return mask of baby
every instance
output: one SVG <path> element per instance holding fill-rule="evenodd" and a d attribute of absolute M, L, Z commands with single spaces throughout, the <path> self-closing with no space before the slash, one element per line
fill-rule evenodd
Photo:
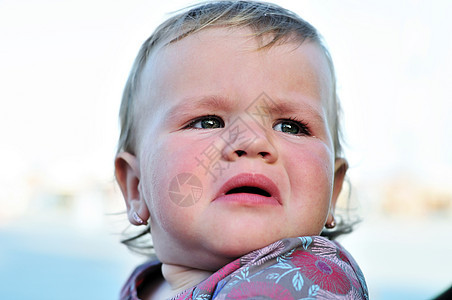
<path fill-rule="evenodd" d="M 146 231 L 152 234 L 153 248 L 158 259 L 138 267 L 123 288 L 120 299 L 290 299 L 313 298 L 367 299 L 367 290 L 363 275 L 351 256 L 337 243 L 319 235 L 326 228 L 335 228 L 334 209 L 347 169 L 347 162 L 341 155 L 338 113 L 339 109 L 332 61 L 315 28 L 293 13 L 273 4 L 247 1 L 216 1 L 193 6 L 164 22 L 142 46 L 125 88 L 120 111 L 121 133 L 115 165 L 116 177 L 126 202 L 129 221 L 134 225 L 147 225 Z"/>

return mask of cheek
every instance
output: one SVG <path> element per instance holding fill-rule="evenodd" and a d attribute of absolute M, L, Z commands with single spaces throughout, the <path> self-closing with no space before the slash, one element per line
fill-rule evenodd
<path fill-rule="evenodd" d="M 164 138 L 147 143 L 145 150 L 141 152 L 141 173 L 142 177 L 151 177 L 153 181 L 158 180 L 167 179 L 181 173 L 191 173 L 196 172 L 196 167 L 199 164 L 196 159 L 202 151 L 198 149 L 204 146 L 203 143 L 195 142 L 188 140 L 177 138 Z M 149 176 L 149 174 L 154 174 L 153 176 Z"/>
<path fill-rule="evenodd" d="M 178 138 L 168 138 L 148 143 L 142 152 L 140 163 L 142 194 L 148 206 L 151 216 L 151 221 L 159 223 L 160 227 L 174 226 L 173 222 L 178 219 L 184 219 L 188 221 L 192 207 L 186 207 L 183 205 L 178 205 L 179 201 L 183 201 L 184 197 L 191 192 L 191 186 L 181 183 L 189 176 L 193 176 L 193 180 L 200 183 L 201 190 L 205 184 L 203 176 L 204 171 L 198 165 L 196 158 L 200 153 L 199 147 L 205 146 L 201 143 L 195 143 Z"/>
<path fill-rule="evenodd" d="M 290 182 L 291 189 L 290 194 L 291 199 L 286 210 L 289 217 L 289 221 L 292 225 L 294 235 L 315 235 L 320 234 L 327 217 L 332 193 L 333 165 L 331 152 L 328 147 L 321 143 L 316 143 L 303 146 L 297 145 L 296 149 L 292 149 L 290 157 L 286 161 L 286 168 Z"/>
<path fill-rule="evenodd" d="M 306 145 L 298 145 L 289 149 L 286 162 L 286 169 L 291 182 L 292 190 L 296 197 L 301 197 L 304 199 L 315 201 L 324 201 L 328 203 L 331 198 L 333 177 L 333 156 L 330 150 L 324 143 L 318 142 L 314 142 Z"/>

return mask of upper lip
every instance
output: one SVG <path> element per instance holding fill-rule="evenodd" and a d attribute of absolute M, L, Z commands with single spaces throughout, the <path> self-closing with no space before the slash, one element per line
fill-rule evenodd
<path fill-rule="evenodd" d="M 226 182 L 223 185 L 220 189 L 217 197 L 223 196 L 233 189 L 243 187 L 253 187 L 261 189 L 268 193 L 272 197 L 274 198 L 281 204 L 280 192 L 276 184 L 270 179 L 264 175 L 260 174 L 248 173 L 241 173 L 231 178 Z"/>

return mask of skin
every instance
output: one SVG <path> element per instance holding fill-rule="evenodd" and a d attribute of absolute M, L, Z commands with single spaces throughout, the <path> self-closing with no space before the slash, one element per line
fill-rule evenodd
<path fill-rule="evenodd" d="M 317 44 L 307 41 L 300 45 L 292 43 L 274 46 L 270 49 L 255 51 L 259 44 L 246 29 L 229 30 L 217 28 L 203 30 L 154 52 L 143 73 L 141 90 L 138 95 L 137 131 L 138 141 L 135 155 L 124 152 L 119 154 L 116 160 L 116 175 L 125 199 L 131 224 L 140 225 L 131 217 L 134 210 L 141 218 L 150 221 L 155 250 L 163 265 L 163 273 L 166 281 L 161 287 L 160 292 L 171 294 L 194 285 L 234 259 L 283 238 L 319 234 L 328 220 L 332 221 L 335 202 L 341 189 L 347 165 L 344 159 L 335 159 L 333 145 L 327 117 L 327 109 L 332 92 L 331 76 L 326 60 Z M 231 177 L 243 173 L 264 175 L 278 187 L 280 196 L 278 201 L 270 203 L 252 203 L 240 201 L 218 201 L 218 192 Z M 203 189 L 202 197 L 193 206 L 181 207 L 170 200 L 168 191 L 171 179 L 182 173 L 194 174 L 201 181 Z M 203 158 L 203 151 L 213 144 L 219 149 L 218 160 L 230 166 L 215 178 L 199 165 L 198 159 Z M 276 106 L 265 122 L 257 122 L 246 112 L 247 108 L 257 105 L 255 101 L 264 91 Z M 237 119 L 247 126 L 242 137 L 253 141 L 245 147 L 237 141 L 225 141 L 222 137 Z M 198 117 L 215 114 L 224 123 L 224 127 L 202 129 Z M 296 133 L 283 131 L 283 126 L 298 129 L 298 124 L 286 120 L 294 118 L 304 123 L 309 130 Z M 186 124 L 191 124 L 196 128 L 188 128 Z"/>

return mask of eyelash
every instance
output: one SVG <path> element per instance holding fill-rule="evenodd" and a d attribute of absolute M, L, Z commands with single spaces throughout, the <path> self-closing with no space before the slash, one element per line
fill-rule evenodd
<path fill-rule="evenodd" d="M 273 127 L 280 122 L 288 121 L 293 123 L 297 125 L 300 129 L 301 133 L 297 134 L 299 136 L 304 135 L 308 136 L 312 136 L 312 134 L 309 128 L 309 123 L 303 120 L 299 119 L 295 117 L 290 117 L 288 118 L 280 119 L 275 122 L 273 126 Z"/>
<path fill-rule="evenodd" d="M 214 118 L 220 120 L 224 128 L 224 123 L 223 119 L 219 116 L 214 114 L 211 115 L 207 115 L 198 117 L 188 122 L 188 124 L 182 127 L 184 128 L 181 129 L 201 129 L 199 128 L 195 128 L 194 125 L 200 121 L 201 121 L 204 119 Z"/>

